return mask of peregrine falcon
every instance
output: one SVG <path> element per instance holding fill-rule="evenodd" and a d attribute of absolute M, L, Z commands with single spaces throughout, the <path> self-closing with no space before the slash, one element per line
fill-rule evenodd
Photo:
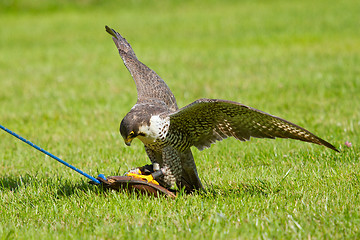
<path fill-rule="evenodd" d="M 137 90 L 137 101 L 120 123 L 120 132 L 126 145 L 130 146 L 133 139 L 138 138 L 143 142 L 147 154 L 152 164 L 130 170 L 128 174 L 134 174 L 150 181 L 156 181 L 166 188 L 173 189 L 185 188 L 186 193 L 204 189 L 199 178 L 191 149 L 192 145 L 201 150 L 209 148 L 211 144 L 229 137 L 233 137 L 241 141 L 248 141 L 250 137 L 261 138 L 290 138 L 325 146 L 333 150 L 338 151 L 333 145 L 311 133 L 307 130 L 288 121 L 261 111 L 236 102 L 218 99 L 200 99 L 180 109 L 178 108 L 175 97 L 167 85 L 154 71 L 138 60 L 130 44 L 117 32 L 105 25 L 107 32 L 112 35 L 113 40 L 125 65 L 129 71 L 135 82 Z"/>

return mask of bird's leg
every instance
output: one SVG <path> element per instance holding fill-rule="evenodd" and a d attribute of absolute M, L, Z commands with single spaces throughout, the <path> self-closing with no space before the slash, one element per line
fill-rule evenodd
<path fill-rule="evenodd" d="M 163 174 L 163 176 L 159 178 L 159 182 L 160 181 L 166 185 L 166 188 L 176 190 L 178 190 L 178 186 L 180 186 L 181 182 L 181 175 L 182 171 L 181 162 L 180 156 L 178 151 L 171 146 L 165 146 L 162 153 L 163 164 L 161 170 Z"/>
<path fill-rule="evenodd" d="M 153 154 L 153 152 L 146 148 L 148 154 L 153 163 L 152 165 L 146 165 L 143 167 L 132 169 L 124 175 L 145 180 L 157 184 L 169 189 L 177 190 L 181 185 L 181 175 L 182 171 L 181 160 L 179 152 L 171 146 L 165 146 L 162 150 L 160 158 L 162 159 L 161 166 L 155 161 L 155 157 Z"/>
<path fill-rule="evenodd" d="M 159 172 L 161 172 L 161 174 L 162 175 L 158 176 L 158 180 L 162 183 L 162 185 L 168 189 L 177 190 L 178 190 L 178 186 L 177 179 L 172 168 L 166 165 L 163 165 L 165 166 L 158 171 Z"/>

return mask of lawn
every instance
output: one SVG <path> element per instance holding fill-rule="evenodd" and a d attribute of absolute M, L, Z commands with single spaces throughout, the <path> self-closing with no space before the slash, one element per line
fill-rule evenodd
<path fill-rule="evenodd" d="M 206 194 L 180 195 L 174 200 L 163 198 L 150 198 L 122 192 L 104 192 L 96 186 L 89 185 L 87 179 L 0 130 L 0 239 L 275 239 L 353 239 L 360 238 L 360 41 L 359 19 L 360 6 L 357 0 L 327 1 L 244 0 L 240 1 L 121 1 L 114 3 L 93 0 L 61 3 L 44 1 L 6 0 L 0 3 L 0 123 L 93 176 L 103 173 L 107 175 L 122 175 L 127 169 L 149 163 L 141 141 L 134 141 L 131 147 L 126 147 L 118 131 L 120 121 L 136 101 L 136 88 L 104 26 L 108 25 L 124 35 L 132 45 L 139 59 L 158 73 L 166 82 L 177 98 L 180 107 L 200 98 L 218 98 L 237 101 L 291 121 L 304 127 L 338 147 L 340 154 L 321 146 L 290 140 L 279 139 L 275 140 L 253 139 L 248 142 L 239 142 L 234 139 L 227 139 L 203 151 L 193 150 L 200 177 L 208 190 Z M 352 142 L 351 148 L 345 145 L 345 141 Z"/>

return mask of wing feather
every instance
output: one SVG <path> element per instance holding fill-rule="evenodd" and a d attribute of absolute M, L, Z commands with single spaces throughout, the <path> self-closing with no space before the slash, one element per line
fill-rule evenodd
<path fill-rule="evenodd" d="M 135 82 L 137 90 L 138 96 L 138 103 L 146 101 L 147 102 L 154 100 L 156 101 L 159 100 L 165 102 L 171 111 L 174 111 L 178 109 L 175 97 L 169 88 L 163 80 L 152 70 L 144 64 L 138 60 L 131 46 L 126 39 L 122 37 L 119 33 L 105 25 L 106 30 L 109 34 L 113 36 L 113 40 L 118 49 L 120 55 L 125 65 L 129 71 Z"/>
<path fill-rule="evenodd" d="M 263 138 L 290 138 L 322 145 L 332 149 L 338 151 L 334 146 L 303 128 L 288 121 L 253 108 L 235 102 L 217 99 L 200 99 L 171 114 L 170 115 L 170 122 L 169 135 L 176 134 L 182 137 L 186 144 L 183 143 L 181 146 L 194 146 L 201 150 L 208 147 L 212 144 L 228 137 L 234 137 L 241 141 L 248 141 L 250 137 Z"/>

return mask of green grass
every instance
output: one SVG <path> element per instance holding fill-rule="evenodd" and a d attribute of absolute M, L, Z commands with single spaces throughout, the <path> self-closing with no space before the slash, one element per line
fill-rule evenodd
<path fill-rule="evenodd" d="M 0 238 L 5 239 L 241 239 L 360 239 L 360 157 L 359 153 L 360 101 L 360 41 L 359 18 L 360 6 L 357 0 L 339 1 L 177 1 L 165 3 L 161 1 L 122 1 L 116 4 L 102 1 L 55 2 L 18 0 L 0 2 L 0 123 L 90 174 L 120 175 L 130 168 L 149 163 L 141 142 L 135 140 L 131 148 L 125 146 L 118 132 L 119 122 L 136 101 L 135 85 L 123 64 L 109 35 L 105 33 L 104 24 L 113 27 L 128 39 L 140 59 L 163 77 L 176 96 L 179 105 L 183 106 L 201 97 L 219 98 L 237 101 L 284 118 L 303 126 L 332 143 L 341 150 L 339 154 L 319 146 L 288 140 L 269 140 L 257 139 L 241 143 L 229 138 L 202 152 L 193 149 L 200 176 L 208 190 L 208 194 L 180 195 L 176 200 L 150 198 L 119 192 L 104 192 L 94 186 L 88 185 L 86 179 L 5 133 L 0 131 Z M 345 141 L 353 142 L 351 148 L 344 146 Z"/>

